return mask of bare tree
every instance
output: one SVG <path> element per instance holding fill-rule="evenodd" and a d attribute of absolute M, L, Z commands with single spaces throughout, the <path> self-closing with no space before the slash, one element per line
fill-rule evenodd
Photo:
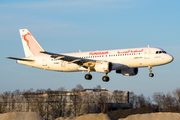
<path fill-rule="evenodd" d="M 0 113 L 3 113 L 3 101 L 1 101 L 0 104 Z M 1 93 L 0 96 L 0 100 L 3 100 L 2 97 Z"/>
<path fill-rule="evenodd" d="M 175 101 L 174 100 L 175 104 L 176 111 L 180 111 L 180 88 L 179 88 L 174 91 L 173 92 L 174 99 Z"/>
<path fill-rule="evenodd" d="M 10 97 L 11 101 L 11 111 L 12 113 L 15 109 L 15 104 L 16 100 L 15 102 L 15 97 L 14 93 L 11 93 L 11 99 Z"/>
<path fill-rule="evenodd" d="M 40 89 L 42 90 L 39 89 L 37 90 L 36 91 L 36 96 L 34 101 L 35 105 L 35 111 L 39 113 L 41 116 L 45 116 L 46 113 L 44 109 L 44 105 L 45 97 L 42 95 L 46 92 L 44 92 L 45 90 Z"/>
<path fill-rule="evenodd" d="M 142 93 L 141 95 L 137 96 L 138 101 L 137 99 L 138 104 L 137 102 L 139 108 L 147 106 L 146 105 L 146 99 Z"/>
<path fill-rule="evenodd" d="M 147 99 L 143 94 L 139 95 L 136 95 L 132 92 L 130 92 L 129 95 L 129 102 L 132 106 L 133 104 L 133 108 L 137 108 L 148 107 L 152 107 L 152 102 L 149 96 Z"/>
<path fill-rule="evenodd" d="M 163 108 L 165 108 L 165 101 L 164 103 L 166 96 L 163 94 L 165 93 L 157 92 L 159 93 L 154 93 L 153 97 L 154 103 L 155 101 L 158 106 L 158 110 L 159 112 L 162 111 Z"/>
<path fill-rule="evenodd" d="M 101 92 L 100 97 L 99 96 L 100 100 L 99 98 L 101 105 L 100 103 L 101 107 L 101 113 L 106 113 L 108 108 L 108 104 L 106 103 L 108 103 L 109 95 L 107 92 Z"/>
<path fill-rule="evenodd" d="M 167 108 L 163 111 L 168 111 L 175 112 L 176 111 L 175 106 L 175 98 L 171 95 L 173 94 L 170 93 L 166 94 L 165 104 L 167 106 L 164 108 Z"/>
<path fill-rule="evenodd" d="M 52 90 L 50 88 L 46 90 L 46 93 L 47 95 L 45 99 L 46 99 L 45 103 L 46 102 L 45 106 L 46 114 L 46 119 L 49 119 L 49 115 L 51 114 L 51 110 L 50 107 L 52 103 Z"/>
<path fill-rule="evenodd" d="M 55 103 L 51 104 L 51 108 L 52 114 L 54 117 L 55 118 L 61 117 L 64 116 L 66 104 L 66 101 L 65 88 L 62 88 L 58 89 L 58 91 L 55 91 L 54 95 L 55 95 L 53 99 L 53 102 Z"/>
<path fill-rule="evenodd" d="M 83 95 L 83 104 L 84 102 L 83 111 L 88 114 L 91 113 L 95 112 L 93 110 L 94 106 L 93 108 L 94 104 L 94 100 L 95 102 L 94 97 L 94 96 L 93 92 L 85 92 Z"/>
<path fill-rule="evenodd" d="M 153 107 L 152 101 L 150 97 L 147 97 L 146 100 L 146 104 L 144 104 L 148 107 L 154 108 Z"/>
<path fill-rule="evenodd" d="M 15 105 L 15 108 L 14 108 L 15 110 L 13 110 L 15 112 L 16 111 L 16 112 L 21 112 L 22 111 L 22 107 L 23 105 L 22 105 L 22 102 L 23 102 L 23 97 L 21 96 L 22 92 L 19 89 L 17 89 L 13 92 L 13 95 L 14 95 L 14 101 L 13 102 L 14 104 L 17 104 Z M 15 102 L 15 103 L 14 102 Z"/>
<path fill-rule="evenodd" d="M 80 85 L 78 85 L 74 88 L 71 90 L 71 93 L 70 98 L 73 104 L 72 104 L 74 112 L 74 116 L 79 116 L 81 114 L 82 102 L 83 101 L 82 94 L 83 87 L 79 84 Z"/>
<path fill-rule="evenodd" d="M 4 103 L 0 102 L 0 113 L 3 113 L 3 104 Z"/>
<path fill-rule="evenodd" d="M 95 92 L 101 92 L 101 86 L 100 85 L 96 85 L 98 86 L 94 87 Z"/>
<path fill-rule="evenodd" d="M 11 112 L 11 92 L 9 90 L 6 95 L 7 95 L 7 99 L 9 100 L 7 100 L 8 104 L 8 112 Z"/>
<path fill-rule="evenodd" d="M 120 103 L 123 103 L 125 98 L 124 99 L 125 95 L 124 97 L 124 92 L 122 91 L 115 90 L 114 92 L 113 90 L 113 94 L 112 97 L 114 101 L 116 104 L 116 108 L 118 109 L 122 108 L 121 107 Z"/>
<path fill-rule="evenodd" d="M 67 95 L 65 93 L 65 88 L 62 87 L 58 89 L 59 94 L 58 97 L 58 104 L 57 102 L 58 113 L 57 117 L 61 117 L 65 116 L 67 101 L 67 97 L 66 99 Z"/>
<path fill-rule="evenodd" d="M 133 107 L 134 109 L 137 105 L 136 104 L 137 96 L 138 95 L 136 95 L 132 92 L 130 92 L 129 95 L 129 102 Z"/>
<path fill-rule="evenodd" d="M 103 113 L 107 113 L 106 112 L 108 108 L 108 103 L 107 105 L 109 98 L 109 94 L 106 92 L 101 91 L 98 91 L 94 92 L 94 104 L 95 102 L 94 106 L 95 110 L 93 110 L 97 113 L 101 113 L 99 112 Z"/>
<path fill-rule="evenodd" d="M 31 92 L 32 91 L 28 90 L 23 92 L 23 96 L 26 100 L 27 104 L 26 112 L 29 112 L 30 108 L 30 102 L 31 98 L 30 97 Z"/>
<path fill-rule="evenodd" d="M 2 104 L 2 109 L 3 113 L 4 113 L 8 112 L 9 108 L 8 110 L 8 101 L 9 103 L 8 99 L 9 101 L 9 96 L 10 92 L 4 92 L 2 96 L 3 103 Z"/>

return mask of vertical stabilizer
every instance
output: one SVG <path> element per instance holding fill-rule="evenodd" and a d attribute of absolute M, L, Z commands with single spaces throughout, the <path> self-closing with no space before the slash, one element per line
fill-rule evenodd
<path fill-rule="evenodd" d="M 41 55 L 40 51 L 44 51 L 42 48 L 30 33 L 27 29 L 19 29 L 21 39 L 22 39 L 23 48 L 24 48 L 25 55 L 28 59 L 28 57 Z"/>

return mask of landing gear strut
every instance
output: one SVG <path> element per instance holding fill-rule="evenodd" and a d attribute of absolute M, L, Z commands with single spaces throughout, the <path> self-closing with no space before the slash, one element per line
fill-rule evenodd
<path fill-rule="evenodd" d="M 102 79 L 104 82 L 108 82 L 109 81 L 109 77 L 107 76 L 107 72 L 106 75 L 102 77 Z"/>
<path fill-rule="evenodd" d="M 152 66 L 148 66 L 149 72 L 150 72 L 149 76 L 152 77 L 155 75 L 152 73 Z"/>

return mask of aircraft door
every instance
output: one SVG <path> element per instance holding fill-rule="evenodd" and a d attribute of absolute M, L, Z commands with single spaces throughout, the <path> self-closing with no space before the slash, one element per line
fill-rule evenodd
<path fill-rule="evenodd" d="M 43 56 L 42 64 L 43 66 L 47 66 L 47 56 Z"/>
<path fill-rule="evenodd" d="M 144 57 L 145 59 L 149 59 L 149 48 L 145 48 L 147 49 L 144 49 Z"/>

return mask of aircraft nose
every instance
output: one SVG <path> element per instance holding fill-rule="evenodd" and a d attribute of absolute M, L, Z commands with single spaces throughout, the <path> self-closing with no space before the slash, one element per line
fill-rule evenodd
<path fill-rule="evenodd" d="M 175 58 L 171 55 L 168 55 L 167 59 L 168 63 L 172 62 L 174 59 Z"/>

